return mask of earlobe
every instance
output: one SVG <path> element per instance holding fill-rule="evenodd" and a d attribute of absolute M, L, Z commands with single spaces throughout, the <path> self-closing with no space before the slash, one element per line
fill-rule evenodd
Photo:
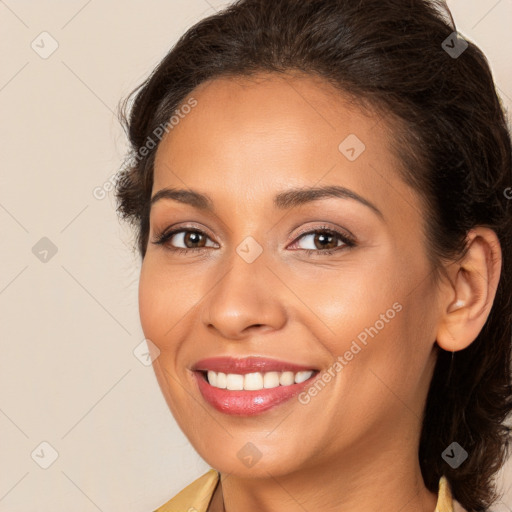
<path fill-rule="evenodd" d="M 468 234 L 466 244 L 466 252 L 462 258 L 455 263 L 455 272 L 452 269 L 453 281 L 444 285 L 440 300 L 448 304 L 441 309 L 441 314 L 436 339 L 438 345 L 444 350 L 453 352 L 465 349 L 475 340 L 485 324 L 490 312 L 495 297 L 501 271 L 502 256 L 499 241 L 494 231 L 484 227 L 478 227 L 471 230 Z"/>

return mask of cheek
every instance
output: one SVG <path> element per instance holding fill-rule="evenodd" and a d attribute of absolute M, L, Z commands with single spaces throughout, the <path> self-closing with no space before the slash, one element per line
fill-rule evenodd
<path fill-rule="evenodd" d="M 338 283 L 333 279 L 325 286 L 310 289 L 308 303 L 325 325 L 330 328 L 331 335 L 322 338 L 327 343 L 332 354 L 346 356 L 347 360 L 358 361 L 357 366 L 381 368 L 384 372 L 393 374 L 408 373 L 418 370 L 430 353 L 434 329 L 435 295 L 429 281 L 424 279 L 426 271 L 421 258 L 405 260 L 400 255 L 386 254 L 373 260 L 371 265 L 352 273 L 345 273 Z"/>
<path fill-rule="evenodd" d="M 307 276 L 294 288 L 301 297 L 307 298 L 307 304 L 324 322 L 329 327 L 336 338 L 345 340 L 353 338 L 376 323 L 379 330 L 396 316 L 398 306 L 392 306 L 401 299 L 400 286 L 397 284 L 401 278 L 396 276 L 393 260 L 385 254 L 366 262 L 347 260 L 345 266 L 339 273 L 329 276 L 324 273 L 317 276 Z M 385 319 L 380 319 L 383 314 Z"/>
<path fill-rule="evenodd" d="M 172 337 L 172 329 L 176 322 L 176 318 L 180 311 L 180 306 L 183 302 L 176 290 L 175 281 L 166 278 L 164 272 L 159 271 L 157 266 L 148 258 L 142 265 L 139 282 L 138 297 L 140 321 L 145 337 L 149 339 L 162 350 L 167 344 L 165 340 L 170 340 Z"/>
<path fill-rule="evenodd" d="M 139 313 L 141 324 L 145 337 L 155 342 L 153 334 L 155 319 L 156 315 L 154 315 L 157 308 L 155 302 L 154 284 L 151 278 L 151 272 L 147 269 L 149 268 L 145 260 L 141 269 L 139 280 L 138 297 Z"/>
<path fill-rule="evenodd" d="M 140 321 L 145 337 L 151 340 L 162 352 L 178 350 L 179 340 L 186 340 L 191 330 L 191 322 L 196 328 L 199 315 L 199 308 L 203 305 L 205 297 L 211 285 L 205 274 L 199 275 L 195 267 L 180 268 L 163 263 L 158 255 L 150 254 L 143 262 L 140 274 L 138 296 Z"/>
<path fill-rule="evenodd" d="M 404 285 L 397 290 L 376 287 L 371 300 L 366 306 L 354 304 L 353 315 L 344 317 L 346 327 L 350 325 L 343 343 L 345 360 L 351 359 L 346 368 L 345 376 L 351 387 L 373 407 L 378 408 L 385 402 L 390 409 L 395 409 L 399 412 L 405 402 L 420 415 L 423 394 L 429 381 L 431 368 L 430 360 L 435 339 L 435 290 L 426 282 L 411 292 L 411 288 Z"/>
<path fill-rule="evenodd" d="M 187 403 L 187 397 L 182 385 L 177 384 L 176 378 L 171 378 L 176 368 L 176 359 L 180 349 L 179 344 L 176 340 L 185 328 L 185 322 L 179 322 L 191 308 L 176 291 L 176 280 L 166 275 L 165 269 L 148 257 L 144 261 L 140 272 L 138 296 L 140 321 L 145 338 L 149 339 L 157 347 L 160 352 L 153 362 L 154 371 L 167 403 L 174 417 L 182 428 L 187 432 L 187 421 L 189 421 L 189 415 L 183 413 L 183 408 L 179 404 Z"/>

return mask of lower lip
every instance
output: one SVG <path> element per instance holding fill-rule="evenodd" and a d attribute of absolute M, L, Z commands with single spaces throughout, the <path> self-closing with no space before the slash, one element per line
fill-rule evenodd
<path fill-rule="evenodd" d="M 259 390 L 230 390 L 217 388 L 209 384 L 201 372 L 195 370 L 194 374 L 197 380 L 200 392 L 205 400 L 217 410 L 227 414 L 249 416 L 256 415 L 287 401 L 298 394 L 315 379 L 318 372 L 315 372 L 310 378 L 303 382 L 291 385 Z"/>

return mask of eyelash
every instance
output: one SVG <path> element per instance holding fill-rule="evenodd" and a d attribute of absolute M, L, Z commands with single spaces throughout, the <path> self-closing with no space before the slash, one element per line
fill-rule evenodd
<path fill-rule="evenodd" d="M 323 249 L 301 249 L 309 257 L 313 257 L 319 253 L 323 256 L 332 255 L 332 254 L 341 250 L 354 247 L 356 244 L 353 238 L 325 226 L 312 230 L 304 231 L 298 234 L 297 238 L 292 242 L 294 243 L 304 236 L 314 234 L 324 234 L 333 235 L 343 242 L 344 245 L 331 249 L 321 250 Z M 186 254 L 204 249 L 204 247 L 192 248 L 185 249 L 173 247 L 166 244 L 175 234 L 183 232 L 189 233 L 194 232 L 205 236 L 209 238 L 207 234 L 200 230 L 195 228 L 180 227 L 169 232 L 164 232 L 157 234 L 153 243 L 157 245 L 164 245 L 166 249 L 178 254 Z"/>

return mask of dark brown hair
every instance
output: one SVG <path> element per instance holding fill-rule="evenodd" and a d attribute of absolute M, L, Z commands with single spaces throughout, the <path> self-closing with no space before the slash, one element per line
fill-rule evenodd
<path fill-rule="evenodd" d="M 393 120 L 393 149 L 400 157 L 403 178 L 424 199 L 428 255 L 438 272 L 443 260 L 454 260 L 465 252 L 467 231 L 480 224 L 495 230 L 502 248 L 503 266 L 496 297 L 484 328 L 468 348 L 453 354 L 440 349 L 425 409 L 419 451 L 422 474 L 428 489 L 436 493 L 440 475 L 448 477 L 455 498 L 469 511 L 485 511 L 497 498 L 494 477 L 508 456 L 510 432 L 504 421 L 512 410 L 511 364 L 512 284 L 512 200 L 507 197 L 512 190 L 511 141 L 505 117 L 486 58 L 477 46 L 468 41 L 468 47 L 458 55 L 454 51 L 465 47 L 464 40 L 454 38 L 455 25 L 447 6 L 439 0 L 239 0 L 224 10 L 199 22 L 185 33 L 144 83 L 127 100 L 122 117 L 133 149 L 115 184 L 119 214 L 136 227 L 138 252 L 144 259 L 149 233 L 149 204 L 153 180 L 153 163 L 158 141 L 142 156 L 140 150 L 172 116 L 195 87 L 208 80 L 228 76 L 248 76 L 256 73 L 297 71 L 321 77 L 361 103 L 373 106 Z M 469 453 L 468 459 L 455 470 L 441 457 L 444 450 L 455 441 Z"/>

